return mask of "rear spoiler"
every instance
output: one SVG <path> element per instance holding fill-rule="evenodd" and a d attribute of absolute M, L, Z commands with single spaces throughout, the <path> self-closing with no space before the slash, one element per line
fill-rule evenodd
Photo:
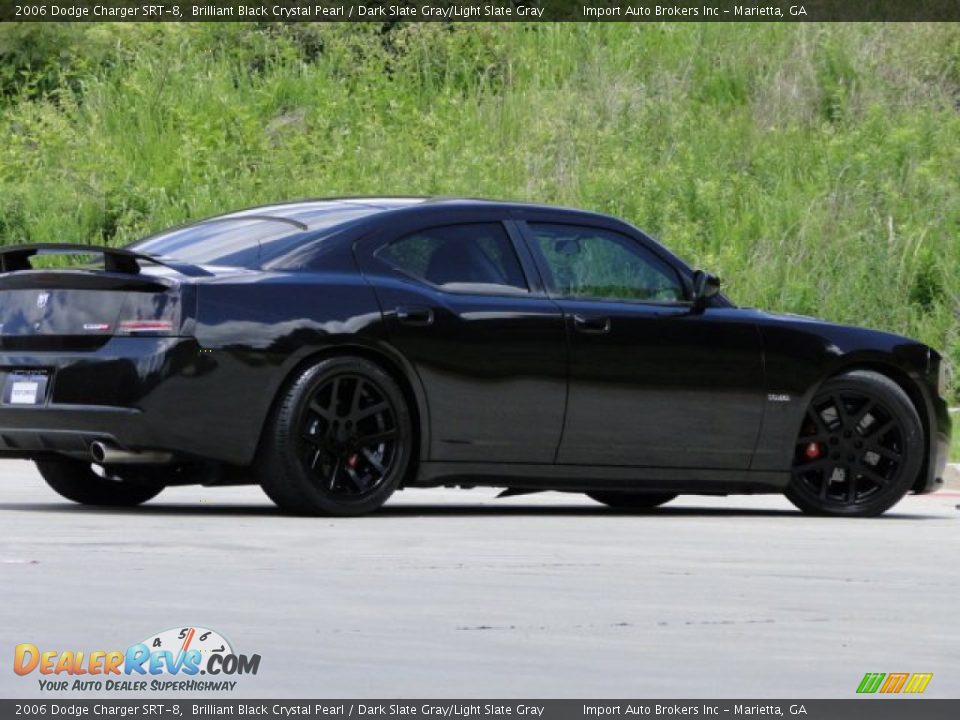
<path fill-rule="evenodd" d="M 119 248 L 63 243 L 44 243 L 40 244 L 0 246 L 0 273 L 9 273 L 33 269 L 30 263 L 30 258 L 42 254 L 94 254 L 103 255 L 105 272 L 129 275 L 138 275 L 141 271 L 141 262 L 167 267 L 187 277 L 199 277 L 212 276 L 212 273 L 198 266 L 168 258 L 141 253 Z"/>

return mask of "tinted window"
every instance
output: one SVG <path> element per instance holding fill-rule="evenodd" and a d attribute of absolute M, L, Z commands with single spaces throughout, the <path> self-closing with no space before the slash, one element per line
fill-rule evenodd
<path fill-rule="evenodd" d="M 129 249 L 146 253 L 174 258 L 188 263 L 245 267 L 257 267 L 271 260 L 281 258 L 302 246 L 306 232 L 300 223 L 307 224 L 312 242 L 318 240 L 318 231 L 329 230 L 328 236 L 351 222 L 381 212 L 380 208 L 346 204 L 328 204 L 304 203 L 303 207 L 295 205 L 282 206 L 289 214 L 282 217 L 264 217 L 263 212 L 272 208 L 257 208 L 164 231 L 130 245 Z"/>
<path fill-rule="evenodd" d="M 605 299 L 616 299 L 661 302 L 684 301 L 684 291 L 677 273 L 665 262 L 631 238 L 616 232 L 585 226 L 529 223 L 537 247 L 550 271 L 546 281 L 551 291 L 560 296 Z"/>
<path fill-rule="evenodd" d="M 226 219 L 207 221 L 161 233 L 131 245 L 130 250 L 174 258 L 188 263 L 250 267 L 258 265 L 264 259 L 292 249 L 298 244 L 303 231 L 295 225 L 278 220 L 250 219 Z"/>
<path fill-rule="evenodd" d="M 405 237 L 381 248 L 376 254 L 379 259 L 408 274 L 449 290 L 500 291 L 514 292 L 527 290 L 525 279 L 510 240 L 500 223 L 478 223 L 431 228 Z"/>

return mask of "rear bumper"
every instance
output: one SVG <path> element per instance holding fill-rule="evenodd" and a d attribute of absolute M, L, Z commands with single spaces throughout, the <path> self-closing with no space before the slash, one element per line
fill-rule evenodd
<path fill-rule="evenodd" d="M 266 411 L 263 363 L 247 363 L 224 352 L 221 357 L 203 351 L 193 338 L 157 338 L 116 337 L 92 352 L 25 351 L 0 351 L 0 389 L 12 371 L 44 370 L 50 377 L 44 398 L 34 406 L 0 404 L 0 457 L 34 458 L 56 454 L 87 458 L 93 441 L 108 442 L 128 451 L 161 450 L 173 453 L 178 460 L 205 459 L 245 465 L 252 459 Z"/>
<path fill-rule="evenodd" d="M 51 405 L 41 408 L 19 409 L 7 412 L 7 408 L 0 409 L 0 457 L 36 458 L 51 454 L 59 454 L 79 458 L 90 458 L 90 446 L 97 441 L 105 442 L 131 450 L 147 449 L 152 436 L 145 431 L 142 413 L 134 409 L 89 406 Z"/>

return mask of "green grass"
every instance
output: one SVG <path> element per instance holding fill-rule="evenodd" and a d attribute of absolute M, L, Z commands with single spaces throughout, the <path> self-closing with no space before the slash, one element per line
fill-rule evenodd
<path fill-rule="evenodd" d="M 951 416 L 954 424 L 953 432 L 951 437 L 950 456 L 950 461 L 956 463 L 960 463 L 960 430 L 957 426 L 960 421 L 960 414 L 954 412 Z"/>
<path fill-rule="evenodd" d="M 960 361 L 957 270 L 960 263 L 960 27 L 956 24 L 742 24 L 399 25 L 384 33 L 381 25 L 124 25 L 2 26 L 0 32 L 0 242 L 75 241 L 122 243 L 160 227 L 242 206 L 296 197 L 347 194 L 463 194 L 570 204 L 616 214 L 649 231 L 692 262 L 721 275 L 736 302 L 902 332 L 942 349 L 956 366 Z"/>

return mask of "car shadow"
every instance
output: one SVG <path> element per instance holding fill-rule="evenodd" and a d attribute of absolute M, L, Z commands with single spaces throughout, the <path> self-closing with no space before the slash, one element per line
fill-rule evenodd
<path fill-rule="evenodd" d="M 672 518 L 695 517 L 785 518 L 800 520 L 814 519 L 794 509 L 760 508 L 681 507 L 663 507 L 641 512 L 622 511 L 601 506 L 539 505 L 505 505 L 444 503 L 440 504 L 403 504 L 389 505 L 372 514 L 355 518 L 318 517 L 310 518 L 286 515 L 270 504 L 258 505 L 223 505 L 207 503 L 189 504 L 168 504 L 157 502 L 130 508 L 97 507 L 58 503 L 8 503 L 0 503 L 0 511 L 50 513 L 69 515 L 144 516 L 179 516 L 238 517 L 271 516 L 289 519 L 334 520 L 358 522 L 407 517 L 429 518 L 460 517 L 631 517 L 648 520 L 667 520 Z M 891 511 L 874 520 L 932 520 L 943 519 L 943 515 L 926 515 Z M 847 521 L 864 521 L 860 518 L 831 518 L 832 522 Z"/>

